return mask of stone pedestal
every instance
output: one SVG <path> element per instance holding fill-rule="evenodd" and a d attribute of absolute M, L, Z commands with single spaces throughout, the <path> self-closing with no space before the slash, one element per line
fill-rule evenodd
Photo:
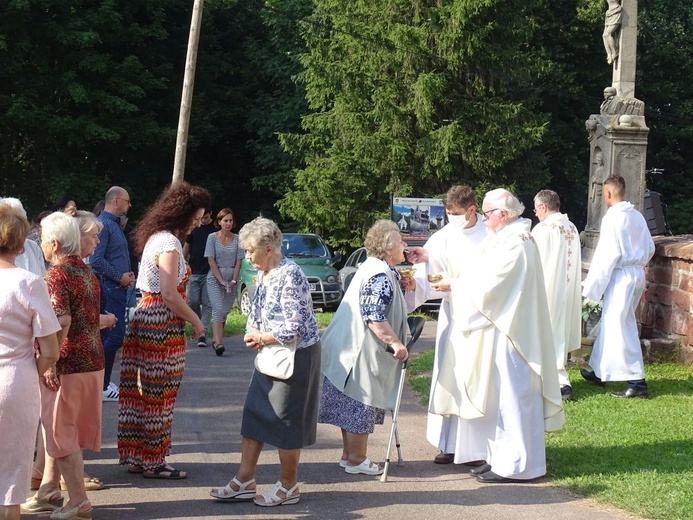
<path fill-rule="evenodd" d="M 642 115 L 618 114 L 611 115 L 610 114 L 592 115 L 586 123 L 590 144 L 590 167 L 588 193 L 588 207 L 587 222 L 583 235 L 583 248 L 582 253 L 583 269 L 587 270 L 598 241 L 601 221 L 606 209 L 602 196 L 603 181 L 612 174 L 622 175 L 626 182 L 626 198 L 642 213 L 644 200 L 647 141 L 649 130 Z"/>

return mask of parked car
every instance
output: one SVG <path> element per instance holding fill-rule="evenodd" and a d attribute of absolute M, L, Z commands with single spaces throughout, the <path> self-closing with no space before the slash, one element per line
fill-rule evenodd
<path fill-rule="evenodd" d="M 343 285 L 344 291 L 346 291 L 360 265 L 366 260 L 367 256 L 365 246 L 357 249 L 350 255 L 342 268 L 339 272 Z M 441 299 L 436 299 L 425 302 L 421 307 L 430 311 L 436 311 L 440 308 Z M 397 268 L 404 267 L 409 267 L 413 266 L 410 262 L 406 261 L 405 262 L 396 266 Z M 410 246 L 422 246 L 423 243 L 409 241 L 406 243 Z"/>
<path fill-rule="evenodd" d="M 282 253 L 300 266 L 308 280 L 314 307 L 330 311 L 336 309 L 344 295 L 339 273 L 333 265 L 341 260 L 341 255 L 337 253 L 332 253 L 319 235 L 313 234 L 283 233 Z M 250 311 L 250 306 L 256 290 L 257 272 L 247 259 L 243 259 L 239 276 L 238 293 L 238 301 L 241 312 L 246 316 Z"/>

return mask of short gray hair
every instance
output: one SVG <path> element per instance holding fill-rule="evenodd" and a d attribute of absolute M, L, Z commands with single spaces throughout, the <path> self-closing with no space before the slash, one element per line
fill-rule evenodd
<path fill-rule="evenodd" d="M 484 196 L 484 201 L 494 201 L 496 208 L 505 211 L 508 215 L 509 218 L 516 218 L 521 216 L 525 209 L 524 205 L 519 200 L 519 199 L 506 189 L 499 188 L 490 191 Z"/>
<path fill-rule="evenodd" d="M 253 220 L 242 227 L 239 232 L 239 243 L 244 250 L 250 247 L 255 248 L 270 245 L 277 251 L 281 251 L 282 241 L 282 233 L 276 223 L 269 219 L 262 217 L 258 217 Z"/>
<path fill-rule="evenodd" d="M 0 198 L 0 203 L 8 206 L 19 212 L 26 220 L 27 216 L 26 212 L 21 202 L 18 198 L 9 197 L 5 198 Z"/>
<path fill-rule="evenodd" d="M 77 210 L 74 216 L 77 220 L 79 225 L 81 235 L 83 236 L 91 232 L 95 229 L 99 232 L 103 229 L 104 226 L 102 222 L 98 220 L 94 214 L 90 212 L 83 210 Z"/>
<path fill-rule="evenodd" d="M 551 190 L 541 190 L 536 194 L 534 198 L 534 202 L 540 204 L 545 204 L 548 210 L 553 211 L 560 211 L 560 199 L 558 195 L 555 191 Z"/>
<path fill-rule="evenodd" d="M 393 230 L 399 234 L 400 230 L 396 223 L 391 220 L 383 219 L 375 222 L 367 232 L 364 242 L 364 246 L 368 256 L 382 259 L 387 251 L 391 250 L 394 245 L 392 234 Z"/>
<path fill-rule="evenodd" d="M 81 249 L 80 244 L 81 238 L 79 225 L 77 219 L 61 211 L 51 213 L 41 221 L 42 237 L 42 241 L 50 241 L 55 240 L 61 244 L 61 255 L 77 255 L 81 254 Z"/>

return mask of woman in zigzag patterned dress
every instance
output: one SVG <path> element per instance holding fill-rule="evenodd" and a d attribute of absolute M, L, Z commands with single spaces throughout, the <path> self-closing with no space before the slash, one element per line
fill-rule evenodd
<path fill-rule="evenodd" d="M 170 449 L 173 411 L 184 368 L 186 347 L 185 322 L 191 322 L 194 338 L 204 335 L 205 329 L 199 318 L 185 302 L 184 285 L 189 275 L 183 256 L 182 241 L 194 228 L 199 226 L 206 207 L 211 206 L 211 198 L 206 189 L 183 182 L 179 182 L 169 187 L 149 209 L 136 228 L 135 236 L 136 248 L 142 255 L 137 284 L 143 295 L 130 322 L 123 346 L 120 382 L 118 441 L 120 464 L 128 464 L 130 473 L 142 473 L 145 478 L 179 479 L 188 476 L 167 464 L 165 459 Z"/>

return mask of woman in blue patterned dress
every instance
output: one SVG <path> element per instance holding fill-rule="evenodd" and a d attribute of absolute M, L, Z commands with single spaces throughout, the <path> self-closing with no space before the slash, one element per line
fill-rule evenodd
<path fill-rule="evenodd" d="M 241 462 L 235 476 L 226 486 L 212 489 L 210 495 L 217 499 L 235 501 L 254 500 L 258 506 L 272 506 L 296 504 L 300 498 L 298 467 L 301 449 L 315 443 L 317 428 L 317 410 L 320 381 L 320 343 L 308 282 L 299 266 L 283 256 L 281 251 L 282 233 L 273 221 L 259 217 L 241 228 L 239 235 L 241 246 L 253 267 L 258 270 L 257 288 L 248 319 L 244 341 L 249 348 L 259 350 L 269 345 L 286 345 L 295 343 L 294 369 L 292 375 L 286 379 L 279 379 L 254 370 L 244 407 L 241 430 L 242 440 Z M 276 446 L 279 452 L 280 470 L 278 481 L 265 493 L 256 495 L 255 473 L 258 460 L 265 443 Z"/>
<path fill-rule="evenodd" d="M 342 431 L 343 450 L 339 464 L 349 474 L 380 475 L 383 469 L 367 457 L 368 435 L 374 431 L 374 425 L 383 423 L 385 410 L 394 408 L 401 371 L 399 362 L 407 359 L 409 353 L 405 347 L 407 308 L 395 266 L 404 261 L 405 244 L 395 223 L 389 220 L 379 220 L 368 231 L 364 244 L 369 257 L 358 269 L 330 325 L 322 336 L 322 372 L 325 377 L 319 411 L 319 422 L 338 426 Z M 393 353 L 387 353 L 388 346 Z"/>

